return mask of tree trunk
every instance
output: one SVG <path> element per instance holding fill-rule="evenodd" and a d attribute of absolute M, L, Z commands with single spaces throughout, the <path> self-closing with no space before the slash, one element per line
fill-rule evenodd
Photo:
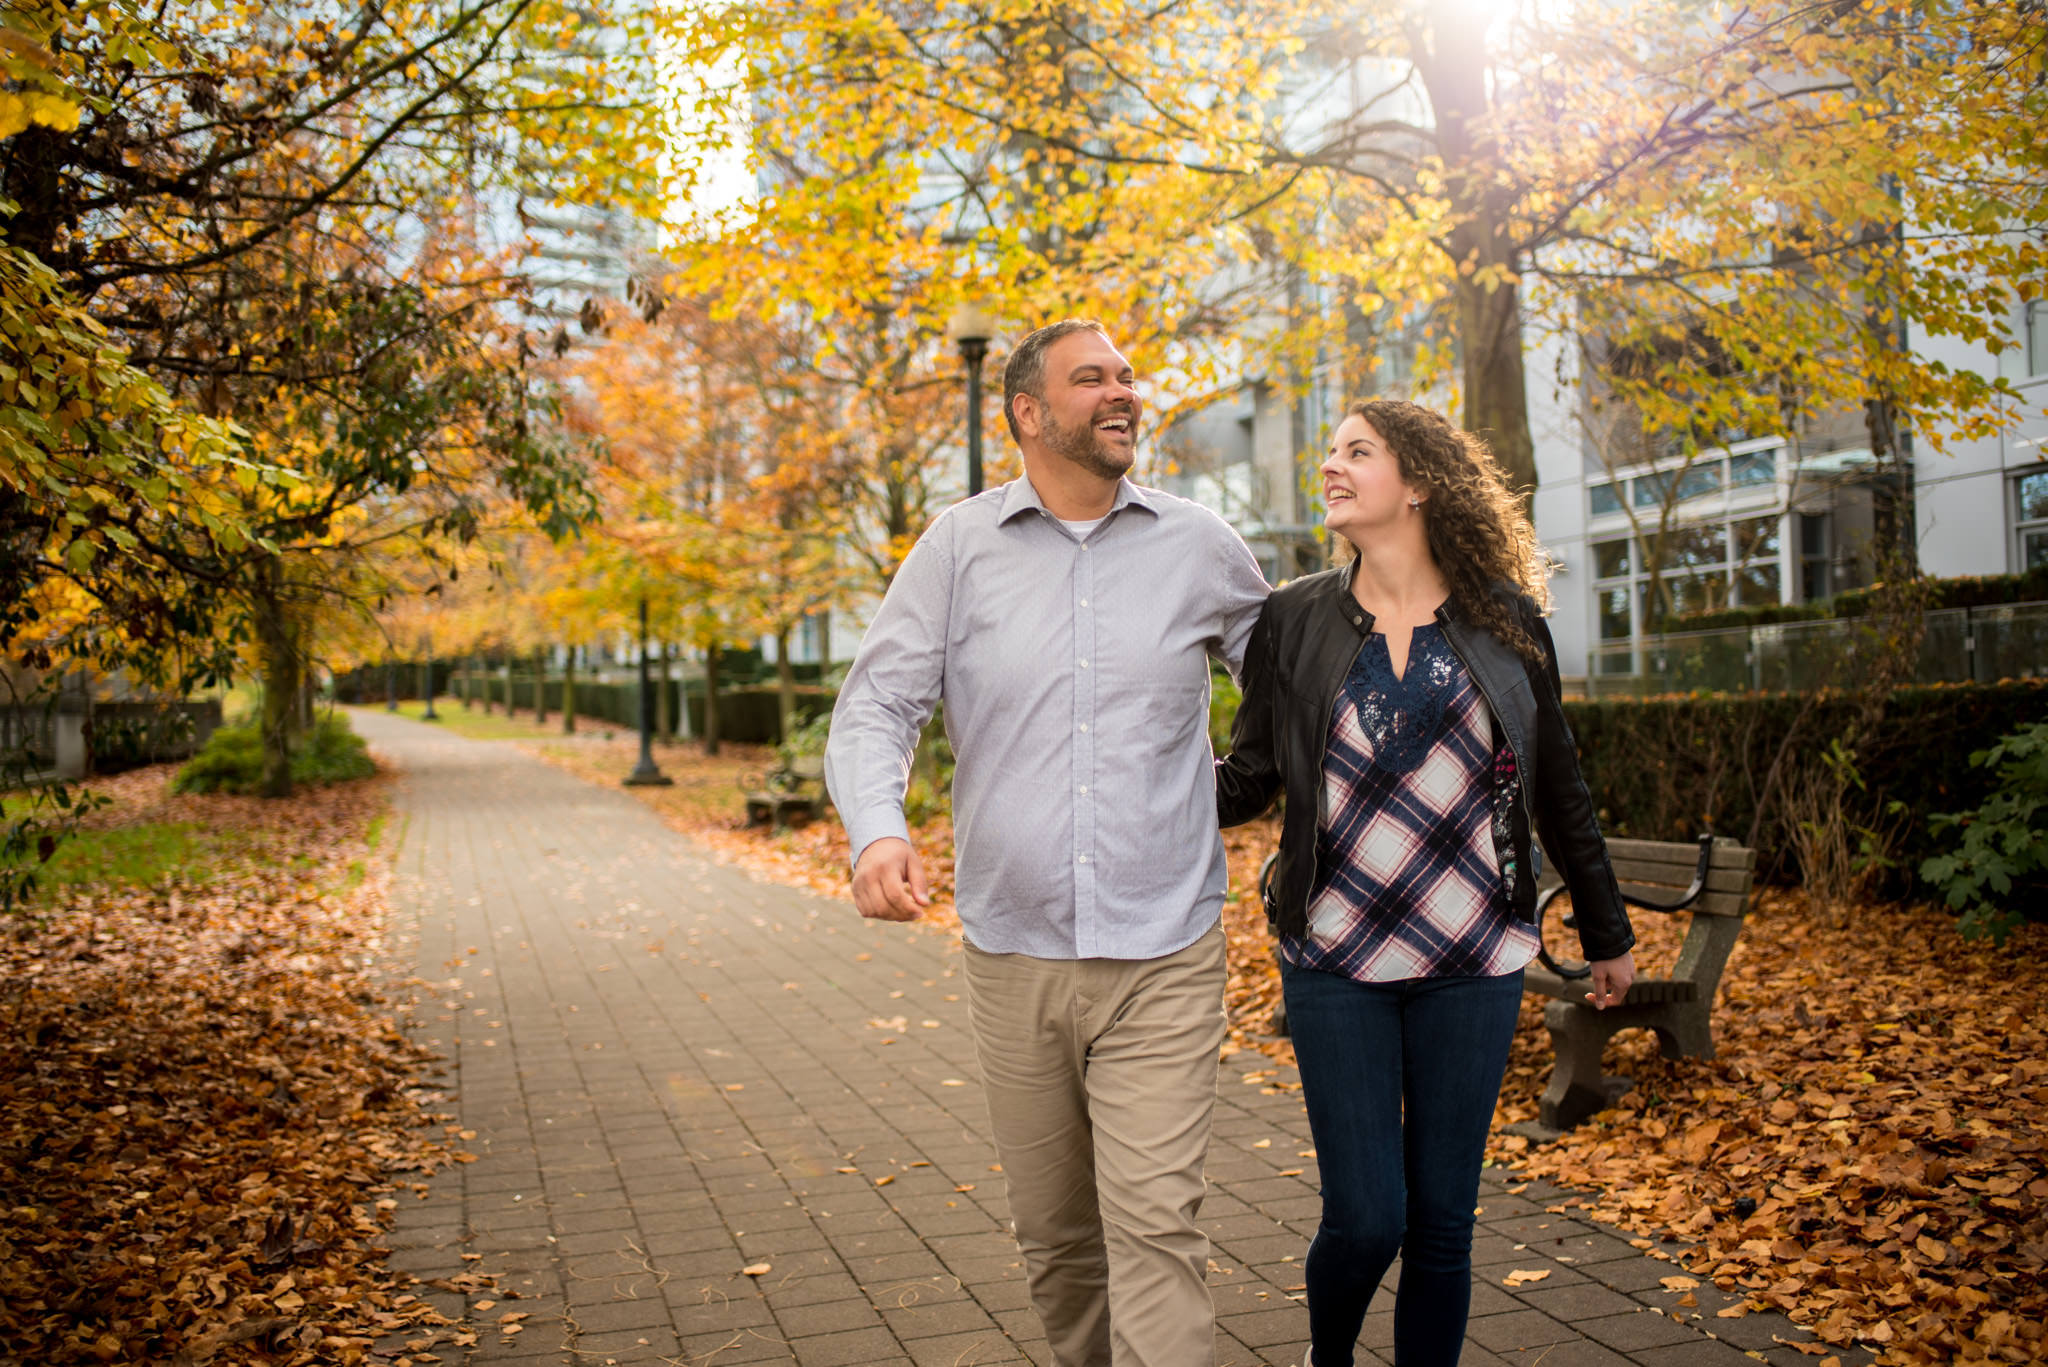
<path fill-rule="evenodd" d="M 535 660 L 536 671 L 534 688 L 535 710 L 535 726 L 545 725 L 547 717 L 547 701 L 545 695 L 545 678 L 547 647 L 536 647 Z"/>
<path fill-rule="evenodd" d="M 565 660 L 564 689 L 562 711 L 562 729 L 565 734 L 574 735 L 576 727 L 575 676 L 577 647 L 572 644 L 565 649 Z"/>
<path fill-rule="evenodd" d="M 787 744 L 796 729 L 795 708 L 795 683 L 792 665 L 789 658 L 790 631 L 786 625 L 776 634 L 779 734 L 778 741 Z"/>
<path fill-rule="evenodd" d="M 1445 243 L 1455 275 L 1454 295 L 1463 363 L 1463 426 L 1486 440 L 1512 488 L 1529 498 L 1537 484 L 1522 343 L 1519 285 L 1520 250 L 1508 223 L 1513 191 L 1501 181 L 1501 151 L 1487 125 L 1489 113 L 1485 27 L 1455 5 L 1440 11 L 1428 37 L 1413 40 L 1413 55 L 1436 115 L 1436 139 L 1454 224 Z"/>
<path fill-rule="evenodd" d="M 674 743 L 675 729 L 673 722 L 670 689 L 670 650 L 668 642 L 664 641 L 659 644 L 656 702 L 656 718 L 655 737 L 663 743 Z"/>
<path fill-rule="evenodd" d="M 1461 278 L 1457 290 L 1460 337 L 1463 344 L 1464 398 L 1463 426 L 1483 438 L 1506 476 L 1509 487 L 1527 498 L 1538 484 L 1528 407 L 1518 285 L 1500 284 L 1488 289 Z"/>
<path fill-rule="evenodd" d="M 716 756 L 719 752 L 719 683 L 720 647 L 714 642 L 707 647 L 705 662 L 705 695 L 703 753 L 707 756 Z"/>
<path fill-rule="evenodd" d="M 258 566 L 253 602 L 254 626 L 263 685 L 259 727 L 264 758 L 259 791 L 265 797 L 288 797 L 292 791 L 290 760 L 299 697 L 300 665 L 295 633 L 283 598 L 282 567 L 274 557 Z"/>

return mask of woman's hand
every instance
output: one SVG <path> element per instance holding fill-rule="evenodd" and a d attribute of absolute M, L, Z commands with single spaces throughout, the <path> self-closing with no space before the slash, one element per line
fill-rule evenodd
<path fill-rule="evenodd" d="M 1632 953 L 1626 952 L 1618 958 L 1596 961 L 1590 963 L 1592 991 L 1585 994 L 1585 999 L 1597 1009 L 1605 1010 L 1609 1005 L 1618 1005 L 1623 1002 L 1635 977 L 1635 968 Z"/>

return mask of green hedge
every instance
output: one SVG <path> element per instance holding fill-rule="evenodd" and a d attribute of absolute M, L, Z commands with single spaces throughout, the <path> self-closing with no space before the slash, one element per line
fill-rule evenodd
<path fill-rule="evenodd" d="M 1756 694 L 1567 702 L 1566 708 L 1604 829 L 1611 836 L 1687 841 L 1704 829 L 1739 840 L 1748 837 L 1765 777 L 1781 744 L 1807 707 L 1793 758 L 1813 755 L 1843 733 L 1854 702 L 1831 695 Z M 2048 681 L 2022 681 L 1997 684 L 1914 687 L 1895 692 L 1877 726 L 1859 748 L 1858 763 L 1866 788 L 1860 799 L 1870 816 L 1897 798 L 1912 815 L 1895 855 L 1910 868 L 1942 847 L 1927 825 L 1928 814 L 1974 807 L 1989 795 L 1993 775 L 1969 765 L 1969 755 L 2048 713 Z M 1775 803 L 1756 834 L 1760 871 L 1781 878 L 1796 877 Z"/>
<path fill-rule="evenodd" d="M 1665 631 L 1684 632 L 1767 625 L 1782 622 L 1861 617 L 1869 613 L 1875 590 L 1859 588 L 1820 602 L 1764 605 L 1673 617 L 1665 623 Z M 2038 567 L 2017 575 L 1968 576 L 1931 580 L 1927 610 L 1975 608 L 2048 600 L 2048 567 Z"/>
<path fill-rule="evenodd" d="M 773 687 L 721 688 L 719 696 L 720 739 L 744 743 L 772 744 L 781 742 L 779 691 Z M 601 683 L 579 678 L 575 685 L 576 710 L 580 717 L 605 720 L 627 729 L 637 728 L 639 687 L 636 683 Z M 798 686 L 795 690 L 796 716 L 799 726 L 832 708 L 834 694 L 817 687 Z M 694 680 L 687 692 L 692 735 L 703 735 L 705 700 L 701 687 Z M 550 714 L 559 718 L 564 693 L 560 679 L 550 679 L 545 687 Z M 515 679 L 514 697 L 521 708 L 532 706 L 531 676 Z M 675 703 L 682 686 L 678 680 L 669 681 L 670 718 L 676 717 Z"/>

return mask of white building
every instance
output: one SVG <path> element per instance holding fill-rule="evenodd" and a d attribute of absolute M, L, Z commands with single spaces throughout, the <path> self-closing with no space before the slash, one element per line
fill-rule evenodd
<path fill-rule="evenodd" d="M 1732 606 L 1815 601 L 1871 582 L 1871 535 L 1896 502 L 1877 478 L 1859 413 L 1791 435 L 1760 436 L 1685 456 L 1615 464 L 1588 439 L 1574 361 L 1532 336 L 1529 370 L 1539 486 L 1533 503 L 1537 532 L 1554 560 L 1552 631 L 1566 676 L 1627 674 L 1641 667 L 1636 648 L 1656 621 L 1644 544 L 1664 532 L 1662 573 L 1673 610 L 1682 613 Z M 1988 438 L 1952 441 L 1945 452 L 1915 441 L 1911 506 L 1922 571 L 1938 577 L 2010 574 L 2048 563 L 2048 303 L 2017 305 L 2013 324 L 2026 345 L 2002 357 L 1943 338 L 1914 339 L 1921 357 L 1984 374 L 2003 374 L 2023 394 L 2026 413 L 2016 425 Z M 1312 536 L 1322 517 L 1315 470 L 1329 431 L 1351 399 L 1326 375 L 1293 403 L 1264 382 L 1247 383 L 1236 396 L 1182 420 L 1167 438 L 1179 471 L 1161 483 L 1218 511 L 1240 528 L 1275 582 L 1322 567 Z M 1554 386 L 1535 383 L 1540 376 L 1561 376 Z"/>

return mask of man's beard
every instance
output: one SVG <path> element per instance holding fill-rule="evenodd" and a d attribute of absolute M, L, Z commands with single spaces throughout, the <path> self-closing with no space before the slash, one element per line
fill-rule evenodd
<path fill-rule="evenodd" d="M 1087 424 L 1070 429 L 1061 426 L 1048 410 L 1042 419 L 1041 441 L 1053 452 L 1069 460 L 1084 470 L 1105 479 L 1116 479 L 1127 473 L 1134 462 L 1137 415 L 1119 411 L 1118 415 L 1129 417 L 1132 447 L 1129 453 L 1114 450 L 1104 443 L 1095 429 L 1092 418 Z"/>

